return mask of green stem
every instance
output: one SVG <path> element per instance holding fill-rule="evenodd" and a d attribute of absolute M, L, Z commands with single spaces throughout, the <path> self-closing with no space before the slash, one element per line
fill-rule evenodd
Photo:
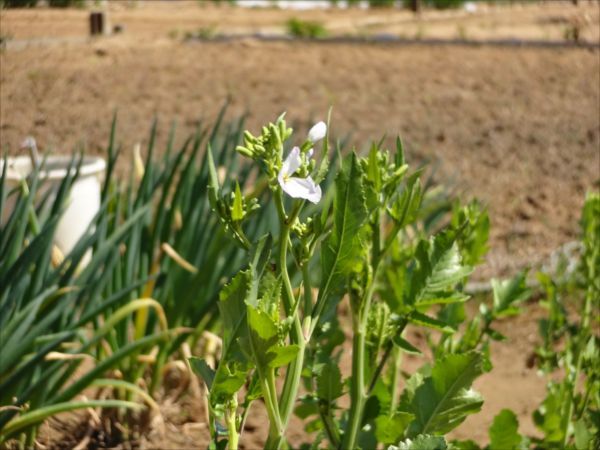
<path fill-rule="evenodd" d="M 239 445 L 239 435 L 237 429 L 236 423 L 237 415 L 237 393 L 229 403 L 227 410 L 226 421 L 228 432 L 228 448 L 231 450 L 237 450 Z"/>
<path fill-rule="evenodd" d="M 271 391 L 271 388 L 268 380 L 261 376 L 260 377 L 261 384 L 266 407 L 269 419 L 269 433 L 267 442 L 280 440 L 283 434 L 283 429 L 276 401 L 276 393 Z M 265 446 L 265 448 L 270 448 L 272 447 Z"/>
<path fill-rule="evenodd" d="M 331 414 L 331 410 L 329 407 L 325 408 L 319 407 L 319 413 L 324 427 L 332 448 L 337 448 L 340 444 L 338 431 L 336 427 L 335 423 L 332 419 Z"/>
<path fill-rule="evenodd" d="M 300 212 L 303 203 L 297 203 L 290 217 L 286 217 L 281 192 L 276 191 L 274 195 L 280 219 L 280 236 L 279 243 L 280 247 L 279 256 L 280 271 L 283 283 L 283 298 L 285 311 L 288 317 L 293 317 L 293 323 L 290 335 L 291 342 L 299 347 L 297 356 L 290 364 L 287 369 L 285 379 L 280 398 L 278 414 L 281 422 L 282 432 L 277 436 L 269 436 L 265 447 L 271 449 L 279 449 L 283 441 L 283 433 L 287 427 L 293 408 L 299 387 L 302 371 L 306 345 L 298 312 L 294 307 L 296 303 L 287 267 L 287 250 L 291 227 Z"/>
<path fill-rule="evenodd" d="M 362 420 L 364 406 L 367 396 L 365 381 L 365 354 L 366 332 L 367 319 L 375 284 L 373 279 L 362 303 L 365 305 L 359 305 L 360 312 L 356 313 L 353 322 L 353 332 L 352 367 L 351 388 L 350 392 L 351 398 L 351 403 L 350 416 L 342 444 L 341 449 L 353 450 L 356 445 L 356 441 Z"/>
<path fill-rule="evenodd" d="M 351 399 L 351 406 L 349 419 L 341 448 L 347 450 L 354 450 L 363 414 L 364 406 L 367 396 L 365 381 L 365 347 L 367 322 L 373 297 L 381 254 L 380 231 L 380 217 L 378 212 L 374 221 L 371 225 L 373 233 L 372 255 L 371 259 L 372 269 L 372 277 L 364 296 L 352 312 L 353 318 L 353 347 L 352 356 Z"/>
<path fill-rule="evenodd" d="M 360 323 L 359 326 L 354 332 L 352 355 L 352 361 L 351 396 L 351 403 L 350 416 L 347 429 L 340 449 L 353 450 L 356 445 L 356 441 L 361 422 L 364 405 L 366 397 L 365 392 L 365 379 L 364 372 L 365 350 L 365 331 Z"/>
<path fill-rule="evenodd" d="M 290 364 L 286 372 L 286 375 L 280 399 L 280 407 L 279 411 L 284 431 L 289 421 L 293 408 L 299 387 L 303 365 L 306 343 L 302 331 L 300 320 L 296 313 L 291 332 L 291 341 L 298 346 L 298 352 L 296 357 Z M 287 269 L 282 270 L 286 294 L 289 298 L 293 299 L 289 277 L 287 273 Z M 281 444 L 281 439 L 273 444 L 276 444 L 272 448 L 279 448 Z"/>
<path fill-rule="evenodd" d="M 398 395 L 399 381 L 400 373 L 400 369 L 402 361 L 402 351 L 398 348 L 394 348 L 394 363 L 391 376 L 392 384 L 391 398 L 390 407 L 390 415 L 392 415 L 396 410 L 398 403 L 399 398 Z"/>
<path fill-rule="evenodd" d="M 209 431 L 210 440 L 214 443 L 215 448 L 217 448 L 218 440 L 218 438 L 215 425 L 215 414 L 210 403 L 210 401 L 206 401 L 206 405 L 208 405 L 209 415 L 208 419 Z M 207 399 L 206 395 L 204 398 Z"/>
<path fill-rule="evenodd" d="M 386 345 L 384 353 L 372 377 L 369 387 L 368 393 L 370 394 L 376 383 L 382 371 L 384 366 L 393 350 L 394 350 L 394 370 L 392 378 L 395 381 L 397 377 L 397 371 L 399 370 L 399 366 L 401 362 L 401 353 L 400 349 L 396 349 L 390 340 Z M 408 322 L 405 318 L 402 324 L 398 329 L 397 333 L 401 336 Z M 397 390 L 396 384 L 394 384 L 392 389 Z"/>
<path fill-rule="evenodd" d="M 250 411 L 253 401 L 249 401 L 251 402 L 248 402 L 241 416 L 241 418 L 239 426 L 238 434 L 243 434 L 245 426 L 246 421 Z"/>
<path fill-rule="evenodd" d="M 302 328 L 297 315 L 294 319 L 292 331 L 292 341 L 299 347 L 296 359 L 292 362 L 288 368 L 281 396 L 280 407 L 280 412 L 284 427 L 287 427 L 288 422 L 291 415 L 299 387 L 303 365 L 306 345 L 302 332 Z"/>
<path fill-rule="evenodd" d="M 384 353 L 371 379 L 367 393 L 370 393 L 373 389 L 391 353 L 393 349 L 393 344 L 391 341 L 386 344 L 386 347 Z"/>
<path fill-rule="evenodd" d="M 260 364 L 257 364 L 256 368 L 260 382 L 265 404 L 269 419 L 269 433 L 267 442 L 274 440 L 277 441 L 282 439 L 283 429 L 277 399 L 277 394 L 274 379 L 274 369 L 268 367 L 266 371 Z M 255 359 L 257 359 L 257 353 L 262 350 L 255 348 L 252 338 L 250 340 L 250 346 Z"/>
<path fill-rule="evenodd" d="M 34 448 L 35 446 L 35 440 L 37 433 L 37 428 L 33 428 L 27 432 L 26 435 L 25 444 L 25 448 L 29 449 L 30 448 Z"/>
<path fill-rule="evenodd" d="M 304 303 L 303 308 L 304 316 L 307 317 L 311 314 L 313 300 L 312 295 L 312 291 L 309 273 L 308 272 L 308 263 L 303 263 L 302 268 L 303 285 Z"/>
<path fill-rule="evenodd" d="M 580 373 L 583 361 L 583 354 L 585 346 L 589 337 L 589 323 L 592 312 L 592 299 L 593 295 L 591 285 L 587 290 L 585 300 L 584 310 L 582 318 L 581 325 L 577 338 L 577 357 L 575 369 L 571 382 L 569 386 L 567 411 L 564 417 L 563 426 L 563 448 L 566 448 L 569 438 L 569 426 L 571 422 L 574 411 L 574 399 L 578 384 L 579 384 L 579 373 Z M 568 380 L 569 375 L 567 375 Z"/>

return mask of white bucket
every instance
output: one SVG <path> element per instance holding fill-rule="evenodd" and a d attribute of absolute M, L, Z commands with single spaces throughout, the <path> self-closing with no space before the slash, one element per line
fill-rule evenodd
<path fill-rule="evenodd" d="M 102 157 L 83 157 L 78 177 L 71 187 L 70 194 L 63 214 L 58 223 L 55 235 L 54 242 L 64 255 L 70 252 L 78 241 L 82 237 L 100 208 L 101 196 L 101 184 L 104 176 L 106 165 Z M 41 185 L 39 193 L 43 193 L 59 185 L 66 176 L 69 165 L 72 160 L 71 156 L 49 156 L 46 160 L 44 167 L 39 174 L 39 178 Z M 31 157 L 21 156 L 7 159 L 8 167 L 6 175 L 6 180 L 9 190 L 18 185 L 21 179 L 28 176 L 32 171 Z M 8 201 L 3 212 L 3 221 L 7 220 L 14 207 L 14 200 Z M 92 255 L 89 251 L 82 260 L 81 266 L 87 265 Z M 0 161 L 0 171 L 4 162 Z"/>

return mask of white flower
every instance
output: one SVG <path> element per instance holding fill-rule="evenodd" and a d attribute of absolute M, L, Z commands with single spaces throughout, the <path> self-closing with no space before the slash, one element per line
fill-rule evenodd
<path fill-rule="evenodd" d="M 327 125 L 322 121 L 320 121 L 311 128 L 308 134 L 308 138 L 312 143 L 316 143 L 322 139 L 326 136 L 327 129 Z"/>
<path fill-rule="evenodd" d="M 299 147 L 294 147 L 289 154 L 283 163 L 278 175 L 278 180 L 281 187 L 287 194 L 294 198 L 300 198 L 308 200 L 313 203 L 317 203 L 321 200 L 322 192 L 320 186 L 315 183 L 313 179 L 309 176 L 305 178 L 300 178 L 291 176 L 299 169 L 302 163 Z M 313 152 L 312 148 L 307 155 L 311 157 Z"/>

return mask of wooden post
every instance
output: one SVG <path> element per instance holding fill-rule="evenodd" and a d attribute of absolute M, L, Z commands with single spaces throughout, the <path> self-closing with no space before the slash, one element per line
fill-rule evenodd
<path fill-rule="evenodd" d="M 100 12 L 90 12 L 90 35 L 94 36 L 102 34 L 103 30 L 103 14 Z"/>
<path fill-rule="evenodd" d="M 90 13 L 90 35 L 95 36 L 95 35 L 110 34 L 108 19 L 106 11 L 95 11 Z"/>
<path fill-rule="evenodd" d="M 421 8 L 421 0 L 410 0 L 409 3 L 411 11 L 416 12 L 414 13 L 419 13 Z"/>

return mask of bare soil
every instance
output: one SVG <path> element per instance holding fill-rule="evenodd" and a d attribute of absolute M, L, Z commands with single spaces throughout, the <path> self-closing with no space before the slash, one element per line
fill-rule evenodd
<path fill-rule="evenodd" d="M 436 179 L 463 193 L 466 198 L 477 197 L 489 206 L 492 223 L 491 250 L 480 276 L 505 276 L 524 266 L 542 261 L 559 245 L 577 238 L 579 213 L 586 191 L 598 187 L 600 178 L 600 53 L 599 49 L 377 44 L 291 42 L 267 42 L 249 38 L 227 42 L 183 40 L 184 33 L 215 27 L 218 32 L 243 34 L 257 32 L 282 33 L 284 21 L 293 16 L 322 21 L 335 35 L 391 33 L 408 36 L 481 38 L 562 39 L 566 27 L 579 22 L 583 41 L 599 42 L 598 3 L 589 2 L 578 8 L 559 2 L 523 7 L 481 8 L 478 14 L 427 12 L 418 19 L 403 11 L 338 11 L 298 12 L 202 7 L 193 2 L 175 4 L 118 2 L 110 3 L 111 21 L 125 26 L 122 34 L 104 38 L 87 38 L 87 10 L 0 11 L 0 33 L 10 39 L 0 54 L 0 147 L 14 155 L 26 134 L 35 136 L 42 150 L 70 151 L 82 142 L 90 153 L 101 153 L 106 144 L 112 115 L 118 109 L 118 136 L 126 150 L 138 142 L 146 143 L 152 116 L 160 118 L 159 145 L 164 144 L 171 119 L 178 122 L 178 144 L 195 129 L 200 119 L 213 120 L 226 98 L 230 100 L 229 118 L 245 113 L 251 131 L 285 111 L 302 133 L 332 105 L 334 134 L 347 137 L 360 149 L 385 134 L 389 145 L 397 134 L 403 137 L 410 162 L 432 161 Z M 510 341 L 493 346 L 494 370 L 475 384 L 487 400 L 482 413 L 467 420 L 455 434 L 485 442 L 487 429 L 497 411 L 508 406 L 518 412 L 523 432 L 534 433 L 530 414 L 544 396 L 544 381 L 525 365 L 537 336 L 536 321 L 543 311 L 532 304 L 525 315 L 501 325 Z M 163 410 L 166 420 L 164 435 L 156 431 L 141 443 L 144 448 L 198 448 L 207 438 L 203 412 L 193 396 Z M 245 448 L 257 448 L 264 439 L 266 416 L 259 407 L 248 423 L 253 430 L 244 442 Z M 293 422 L 289 435 L 294 443 L 306 438 L 299 422 Z"/>

